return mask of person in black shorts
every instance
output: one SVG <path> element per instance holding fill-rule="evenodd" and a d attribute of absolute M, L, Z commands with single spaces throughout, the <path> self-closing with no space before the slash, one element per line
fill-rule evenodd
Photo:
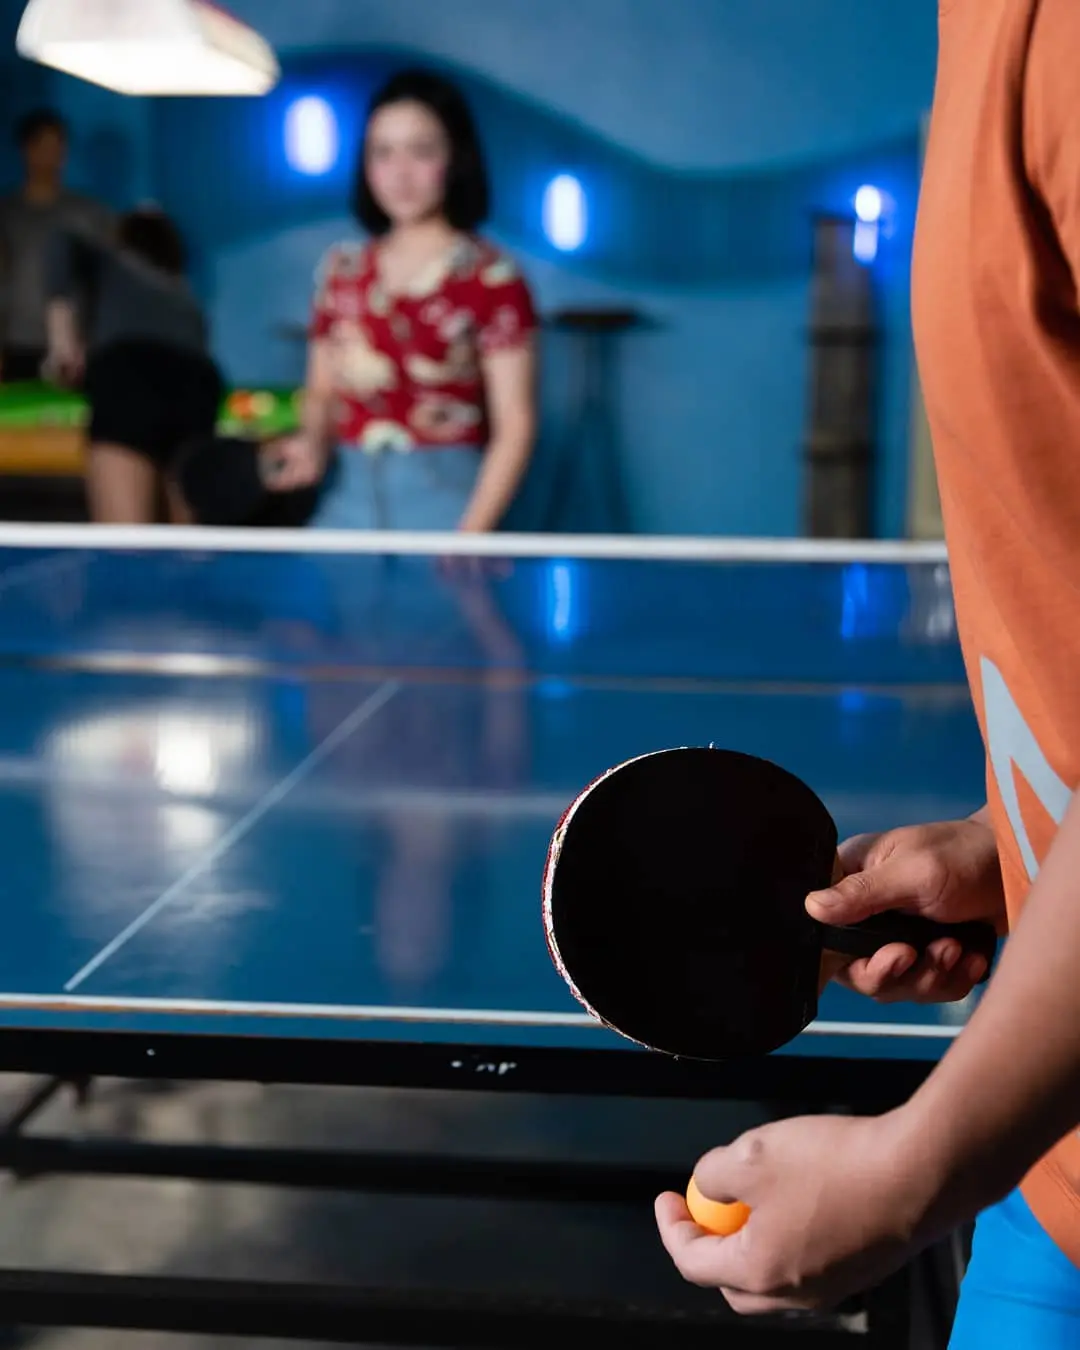
<path fill-rule="evenodd" d="M 169 473 L 172 462 L 183 444 L 214 432 L 224 394 L 224 383 L 209 349 L 209 329 L 206 317 L 187 280 L 185 247 L 173 222 L 161 211 L 141 208 L 120 218 L 115 245 L 70 227 L 56 230 L 48 253 L 49 349 L 45 374 L 68 387 L 82 384 L 90 407 L 87 486 L 91 518 L 97 523 L 142 524 L 157 520 L 162 492 L 174 523 L 186 523 L 190 517 Z M 79 332 L 73 297 L 78 290 L 90 295 L 87 332 Z"/>

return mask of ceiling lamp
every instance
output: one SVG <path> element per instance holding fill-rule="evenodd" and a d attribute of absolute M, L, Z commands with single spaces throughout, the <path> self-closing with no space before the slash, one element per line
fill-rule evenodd
<path fill-rule="evenodd" d="M 21 56 L 120 93 L 130 95 L 263 95 L 277 83 L 281 70 L 271 47 L 259 34 L 209 0 L 30 0 L 20 23 L 15 46 Z"/>

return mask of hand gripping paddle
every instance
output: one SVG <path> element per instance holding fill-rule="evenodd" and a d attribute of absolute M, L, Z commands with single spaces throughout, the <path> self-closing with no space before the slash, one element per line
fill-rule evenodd
<path fill-rule="evenodd" d="M 213 526 L 256 526 L 299 528 L 306 524 L 314 512 L 319 496 L 318 487 L 279 492 L 273 490 L 273 478 L 278 466 L 274 459 L 274 444 L 241 437 L 211 435 L 194 439 L 182 446 L 170 467 L 197 524 Z"/>
<path fill-rule="evenodd" d="M 946 925 L 893 911 L 850 926 L 825 926 L 806 913 L 805 897 L 832 884 L 837 858 L 837 828 L 826 807 L 805 783 L 770 761 L 716 748 L 682 748 L 648 754 L 615 767 L 586 787 L 565 812 L 551 840 L 542 888 L 544 924 L 551 958 L 579 1002 L 602 1024 L 646 1048 L 685 1058 L 716 1060 L 767 1054 L 790 1042 L 816 1017 L 826 952 L 866 958 L 890 943 L 905 943 L 921 953 L 935 940 L 948 936 L 992 962 L 998 937 L 991 925 L 976 922 Z"/>

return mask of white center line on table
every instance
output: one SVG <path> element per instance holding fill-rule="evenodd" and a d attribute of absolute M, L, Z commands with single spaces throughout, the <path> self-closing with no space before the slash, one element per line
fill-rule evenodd
<path fill-rule="evenodd" d="M 65 983 L 64 992 L 72 993 L 175 901 L 193 883 L 249 832 L 259 821 L 357 729 L 376 715 L 399 692 L 401 685 L 396 681 L 387 681 L 357 707 L 312 751 L 272 788 L 218 840 L 214 846 L 175 881 L 144 911 Z"/>

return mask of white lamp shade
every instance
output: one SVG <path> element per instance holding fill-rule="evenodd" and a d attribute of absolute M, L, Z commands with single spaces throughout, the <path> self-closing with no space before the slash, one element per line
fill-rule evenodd
<path fill-rule="evenodd" d="M 209 0 L 29 0 L 17 33 L 16 48 L 21 56 L 128 96 L 261 95 L 276 85 L 281 71 L 271 47 L 260 35 Z"/>

